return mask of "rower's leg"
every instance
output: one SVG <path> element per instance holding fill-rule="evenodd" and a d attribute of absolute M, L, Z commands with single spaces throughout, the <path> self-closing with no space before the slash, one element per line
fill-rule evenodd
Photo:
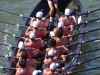
<path fill-rule="evenodd" d="M 60 11 L 58 5 L 58 1 L 54 1 L 54 5 L 58 16 L 58 20 L 60 17 Z"/>
<path fill-rule="evenodd" d="M 50 18 L 53 18 L 54 13 L 54 9 L 53 2 L 48 2 L 49 8 L 50 8 L 49 15 L 50 13 Z"/>

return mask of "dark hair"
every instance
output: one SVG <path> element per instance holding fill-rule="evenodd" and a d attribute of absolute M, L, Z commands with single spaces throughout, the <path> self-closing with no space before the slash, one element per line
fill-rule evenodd
<path fill-rule="evenodd" d="M 46 59 L 55 57 L 53 56 L 46 55 L 45 59 L 46 57 Z"/>
<path fill-rule="evenodd" d="M 63 31 L 61 27 L 58 31 L 57 29 L 55 36 L 56 36 L 60 38 L 62 38 L 63 34 Z"/>
<path fill-rule="evenodd" d="M 48 42 L 48 46 L 51 47 L 55 47 L 56 45 L 56 40 L 52 38 L 50 38 Z"/>
<path fill-rule="evenodd" d="M 28 56 L 27 52 L 23 51 L 21 54 L 21 58 L 27 60 Z"/>
<path fill-rule="evenodd" d="M 35 17 L 40 20 L 41 19 L 43 18 Z"/>
<path fill-rule="evenodd" d="M 19 62 L 20 67 L 25 68 L 26 66 L 26 60 L 25 59 L 21 59 Z"/>

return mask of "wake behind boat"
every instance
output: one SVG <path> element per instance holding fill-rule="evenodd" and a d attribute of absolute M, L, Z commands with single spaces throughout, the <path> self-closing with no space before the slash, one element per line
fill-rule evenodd
<path fill-rule="evenodd" d="M 79 0 L 58 0 L 58 4 L 59 6 L 60 12 L 64 13 L 64 10 L 67 8 L 69 8 L 71 11 L 72 12 L 71 15 L 74 15 L 77 23 L 78 24 L 82 23 L 84 21 L 84 17 L 82 16 L 76 16 L 79 14 L 83 13 L 83 9 L 81 4 Z M 29 15 L 29 17 L 35 17 L 35 16 L 38 11 L 41 11 L 45 14 L 43 15 L 45 18 L 49 18 L 49 8 L 47 2 L 47 0 L 40 0 L 42 1 L 38 2 L 38 4 L 34 7 L 32 11 Z M 77 61 L 77 59 L 75 55 L 74 57 L 70 57 L 68 61 L 63 65 L 66 67 L 67 67 L 76 63 Z M 79 52 L 80 50 L 81 45 L 80 44 L 78 45 L 74 45 L 70 47 L 70 49 L 71 53 L 69 54 L 71 54 Z M 73 34 L 74 36 L 74 34 L 83 32 L 84 24 L 83 25 L 77 26 L 74 27 Z M 13 58 L 9 60 L 8 65 L 9 69 L 10 67 L 12 68 L 16 68 L 16 66 L 17 60 L 14 58 Z M 83 34 L 79 35 L 78 35 L 74 37 L 73 38 L 73 42 L 71 43 L 78 43 L 82 41 L 82 36 Z M 24 37 L 23 33 L 24 34 L 25 32 L 25 28 L 24 30 L 21 26 L 18 33 L 19 38 L 20 37 Z M 23 24 L 23 26 L 29 26 L 30 22 L 30 19 L 27 19 Z M 12 56 L 16 56 L 18 49 L 14 48 L 12 50 Z M 6 74 L 9 75 L 15 75 L 16 70 L 12 70 L 12 69 Z M 16 48 L 18 45 L 19 41 L 23 40 L 21 39 L 16 38 L 15 41 L 16 41 L 14 45 Z M 57 25 L 57 20 L 55 17 L 54 21 L 53 25 L 57 26 L 55 25 Z M 66 71 L 71 71 L 73 68 L 74 67 L 66 69 Z"/>

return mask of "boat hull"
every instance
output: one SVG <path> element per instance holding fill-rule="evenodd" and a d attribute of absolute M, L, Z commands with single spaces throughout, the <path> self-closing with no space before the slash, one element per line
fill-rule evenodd
<path fill-rule="evenodd" d="M 65 8 L 67 8 L 71 9 L 72 13 L 71 15 L 75 15 L 81 13 L 83 13 L 83 9 L 81 4 L 79 0 L 58 0 L 58 3 L 60 11 L 61 12 L 65 13 L 64 12 Z M 47 3 L 47 0 L 40 0 L 37 4 L 33 9 L 29 15 L 29 17 L 35 17 L 36 12 L 41 11 L 45 14 L 42 15 L 47 18 L 49 18 L 49 7 Z M 8 67 L 14 67 L 15 69 L 17 61 L 15 58 L 11 58 L 13 59 L 9 59 L 8 63 Z M 76 55 L 75 57 L 72 57 L 71 60 L 65 63 L 65 67 L 75 64 L 77 61 Z M 74 53 L 81 51 L 80 50 L 81 45 L 76 45 L 78 46 L 72 46 L 70 49 L 71 49 L 71 54 Z M 78 33 L 83 32 L 84 25 L 80 25 L 82 26 L 76 27 L 74 29 L 73 34 L 74 34 Z M 22 35 L 23 37 L 24 29 L 20 27 L 17 35 L 17 36 L 21 37 Z M 82 36 L 84 35 L 78 35 L 77 37 L 73 42 L 74 44 L 74 42 L 78 43 L 78 42 L 82 41 Z M 77 23 L 80 23 L 84 21 L 84 17 L 82 16 L 78 16 L 80 17 L 76 17 Z M 12 48 L 12 55 L 10 56 L 16 56 L 18 49 L 14 48 Z M 26 19 L 25 23 L 24 21 L 22 25 L 25 26 L 29 26 L 30 19 Z M 16 70 L 8 70 L 10 71 L 6 74 L 9 75 L 15 75 Z M 15 38 L 15 41 L 14 46 L 17 46 L 18 44 L 18 42 L 22 39 Z M 71 71 L 73 68 L 69 69 L 67 69 Z M 72 47 L 73 47 L 75 48 L 73 49 Z"/>

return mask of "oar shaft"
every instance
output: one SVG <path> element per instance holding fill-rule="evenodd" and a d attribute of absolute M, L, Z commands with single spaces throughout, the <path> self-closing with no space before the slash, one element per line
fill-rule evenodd
<path fill-rule="evenodd" d="M 100 56 L 94 58 L 81 62 L 82 64 L 93 60 L 100 58 Z"/>
<path fill-rule="evenodd" d="M 88 23 L 93 22 L 99 20 L 100 20 L 100 18 L 96 19 L 95 19 L 88 22 Z"/>
<path fill-rule="evenodd" d="M 0 11 L 1 11 L 11 14 L 18 16 L 20 16 L 20 15 L 10 12 L 0 9 Z"/>
<path fill-rule="evenodd" d="M 30 17 L 25 17 L 24 14 L 18 14 L 7 11 L 0 9 L 0 11 L 5 12 L 11 14 L 22 17 L 23 18 L 32 18 Z"/>
<path fill-rule="evenodd" d="M 2 23 L 13 25 L 16 25 L 14 24 L 2 21 L 0 21 Z"/>
<path fill-rule="evenodd" d="M 15 24 L 2 21 L 0 21 L 2 23 L 8 24 L 11 25 L 18 27 L 28 28 L 26 27 L 28 26 L 23 26 L 20 24 Z"/>
<path fill-rule="evenodd" d="M 89 62 L 97 59 L 100 58 L 100 56 L 94 58 L 81 62 L 79 62 L 75 64 L 68 67 L 66 67 L 66 69 L 76 66 Z"/>
<path fill-rule="evenodd" d="M 87 14 L 87 15 L 93 12 L 100 10 L 100 7 L 99 9 L 91 10 L 93 11 L 88 11 L 85 13 L 79 14 L 78 16 Z"/>
<path fill-rule="evenodd" d="M 8 44 L 4 44 L 0 43 L 0 45 L 8 46 L 12 48 L 19 48 L 12 45 Z"/>
<path fill-rule="evenodd" d="M 94 68 L 93 68 L 82 70 L 74 72 L 72 72 L 72 74 L 75 73 L 87 71 L 97 69 L 99 69 L 100 67 L 96 67 Z"/>
<path fill-rule="evenodd" d="M 87 21 L 86 21 L 82 23 L 75 25 L 73 26 L 79 26 L 85 24 L 86 25 L 88 23 L 93 22 L 99 20 L 100 20 L 100 18 L 98 18 L 93 20 Z"/>
<path fill-rule="evenodd" d="M 73 54 L 67 55 L 67 57 L 78 55 L 84 54 L 92 52 L 99 51 L 100 49 L 95 49 L 97 50 L 93 50 L 82 52 L 81 51 L 77 53 Z"/>
<path fill-rule="evenodd" d="M 1 32 L 5 34 L 7 34 L 13 36 L 15 34 L 11 34 L 3 31 L 0 31 Z"/>
<path fill-rule="evenodd" d="M 100 28 L 96 28 L 98 29 L 88 30 L 86 30 L 81 33 L 75 34 L 71 36 L 76 36 L 81 34 L 85 34 L 90 32 L 94 32 L 95 31 L 100 30 Z"/>
<path fill-rule="evenodd" d="M 98 39 L 94 39 L 86 41 L 85 40 L 78 43 L 67 45 L 65 46 L 67 47 L 80 44 L 84 44 L 90 42 L 97 40 L 99 40 L 100 38 L 96 38 Z"/>

